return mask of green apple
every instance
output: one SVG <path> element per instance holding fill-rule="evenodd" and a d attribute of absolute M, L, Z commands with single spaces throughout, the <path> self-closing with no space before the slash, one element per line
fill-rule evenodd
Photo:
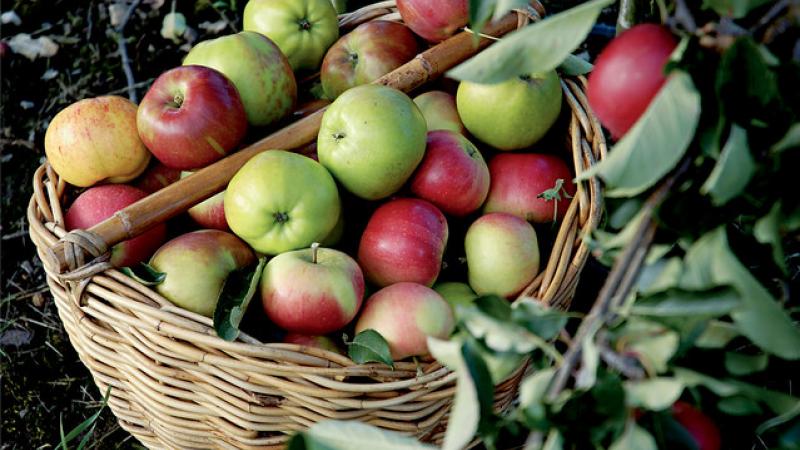
<path fill-rule="evenodd" d="M 169 241 L 156 251 L 149 263 L 155 269 L 166 274 L 164 281 L 155 286 L 157 292 L 178 306 L 188 310 L 208 317 L 212 316 L 224 283 L 231 272 L 245 267 L 255 262 L 255 256 L 250 248 L 243 242 L 232 234 L 217 230 L 200 230 L 179 236 Z"/>
<path fill-rule="evenodd" d="M 457 305 L 466 306 L 471 305 L 478 296 L 468 284 L 460 282 L 442 282 L 434 285 L 433 289 L 441 295 L 450 305 L 455 310 Z"/>
<path fill-rule="evenodd" d="M 422 159 L 426 148 L 426 121 L 419 109 L 408 96 L 398 90 L 380 85 L 363 85 L 347 90 L 332 103 L 324 113 L 317 141 L 319 160 L 345 188 L 359 197 L 369 200 L 385 198 L 399 190 L 412 174 Z"/>
<path fill-rule="evenodd" d="M 296 81 L 289 62 L 277 46 L 266 37 L 258 33 L 246 31 L 201 42 L 194 46 L 183 61 L 184 65 L 196 64 L 213 68 L 222 73 L 232 81 L 240 95 L 249 123 L 256 126 L 265 126 L 271 124 L 284 117 L 294 106 L 297 96 Z"/>
<path fill-rule="evenodd" d="M 467 130 L 480 140 L 500 150 L 513 150 L 529 147 L 544 136 L 557 119 L 561 111 L 562 93 L 559 77 L 553 70 L 545 73 L 519 76 L 497 84 L 479 84 L 463 81 L 458 87 L 456 99 L 458 113 Z"/>
<path fill-rule="evenodd" d="M 249 160 L 232 178 L 226 190 L 224 201 L 225 216 L 232 231 L 261 253 L 274 255 L 287 251 L 307 247 L 326 238 L 334 228 L 340 216 L 341 204 L 335 181 L 325 168 L 311 158 L 280 150 L 271 150 L 260 153 Z"/>
<path fill-rule="evenodd" d="M 518 294 L 534 279 L 538 272 L 540 258 L 536 232 L 528 222 L 514 215 L 503 213 L 490 213 L 481 217 L 470 226 L 465 236 L 465 246 L 469 283 L 476 293 L 482 295 L 494 294 L 508 298 Z"/>
<path fill-rule="evenodd" d="M 338 25 L 337 12 L 330 0 L 250 0 L 245 7 L 243 19 L 244 30 L 258 32 L 270 38 L 283 52 L 294 70 L 306 69 L 317 70 L 327 49 L 338 39 Z"/>

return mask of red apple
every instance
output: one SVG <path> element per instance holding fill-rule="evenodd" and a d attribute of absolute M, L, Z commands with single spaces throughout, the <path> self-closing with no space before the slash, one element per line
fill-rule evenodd
<path fill-rule="evenodd" d="M 620 138 L 628 131 L 644 112 L 665 82 L 664 67 L 677 42 L 668 29 L 657 24 L 641 24 L 631 28 L 614 39 L 599 55 L 589 76 L 587 94 L 590 106 L 601 122 L 615 138 Z"/>
<path fill-rule="evenodd" d="M 201 168 L 225 156 L 237 146 L 246 133 L 247 119 L 242 101 L 232 82 L 216 69 L 195 65 L 188 65 L 171 69 L 158 77 L 142 100 L 137 113 L 137 125 L 141 139 L 154 156 L 165 165 L 177 169 L 194 169 Z"/>
<path fill-rule="evenodd" d="M 324 334 L 341 329 L 353 319 L 360 309 L 364 293 L 364 280 L 362 272 L 357 263 L 348 255 L 339 251 L 315 246 L 312 248 L 282 253 L 270 260 L 264 269 L 260 283 L 260 291 L 265 312 L 275 324 L 288 331 L 306 334 Z"/>
<path fill-rule="evenodd" d="M 501 212 L 512 214 L 535 223 L 546 223 L 562 219 L 566 212 L 570 201 L 576 190 L 572 174 L 564 161 L 552 155 L 528 153 L 505 153 L 497 155 L 489 161 L 491 184 L 484 208 L 484 213 Z M 539 194 L 556 187 L 558 179 L 564 182 L 558 193 L 561 199 L 547 199 Z"/>
<path fill-rule="evenodd" d="M 178 169 L 174 169 L 166 166 L 155 160 L 150 166 L 136 181 L 134 186 L 148 193 L 153 193 L 177 181 L 181 176 L 181 171 Z"/>
<path fill-rule="evenodd" d="M 223 231 L 230 231 L 225 215 L 224 204 L 225 189 L 200 203 L 190 208 L 187 212 L 192 219 L 202 228 L 222 230 Z M 194 173 L 185 171 L 181 173 L 181 179 Z"/>
<path fill-rule="evenodd" d="M 395 69 L 413 58 L 418 53 L 418 44 L 412 32 L 404 25 L 394 22 L 378 20 L 364 23 L 342 37 L 327 51 L 321 69 L 321 81 L 325 95 L 330 99 L 334 99 L 349 88 L 371 82 Z"/>
<path fill-rule="evenodd" d="M 330 337 L 315 335 L 308 335 L 296 333 L 287 333 L 283 340 L 284 343 L 294 344 L 307 347 L 316 348 L 342 354 L 342 350 Z"/>
<path fill-rule="evenodd" d="M 458 114 L 455 98 L 450 94 L 443 91 L 428 91 L 414 98 L 413 101 L 419 108 L 425 118 L 428 129 L 428 131 L 432 131 L 445 129 L 464 134 L 465 128 Z"/>
<path fill-rule="evenodd" d="M 65 216 L 65 226 L 67 230 L 80 229 L 87 229 L 111 216 L 118 211 L 146 197 L 147 193 L 131 186 L 111 184 L 89 188 L 75 199 Z M 146 260 L 165 240 L 166 228 L 163 223 L 155 226 L 139 236 L 117 244 L 111 250 L 111 263 L 117 267 L 131 266 Z"/>
<path fill-rule="evenodd" d="M 356 324 L 355 332 L 359 333 L 367 329 L 374 329 L 388 342 L 393 360 L 400 360 L 410 356 L 428 355 L 427 337 L 431 336 L 441 339 L 447 339 L 454 328 L 454 319 L 452 310 L 448 303 L 433 289 L 416 283 L 400 282 L 384 288 L 372 295 L 365 303 L 364 309 Z"/>
<path fill-rule="evenodd" d="M 426 153 L 411 180 L 411 190 L 416 196 L 429 201 L 446 213 L 456 216 L 464 216 L 478 210 L 485 200 L 489 190 L 490 182 L 489 170 L 479 150 L 465 136 L 452 131 L 440 130 L 428 132 Z"/>
<path fill-rule="evenodd" d="M 154 286 L 157 292 L 178 306 L 193 312 L 209 317 L 213 315 L 221 290 L 230 273 L 253 264 L 256 259 L 252 250 L 241 240 L 232 234 L 217 230 L 199 230 L 178 236 L 164 244 L 151 258 L 150 265 L 157 270 L 166 273 L 164 281 Z"/>
<path fill-rule="evenodd" d="M 451 36 L 460 28 L 468 24 L 469 14 L 469 0 L 397 0 L 397 6 L 404 23 L 418 35 L 431 42 L 439 42 Z"/>
<path fill-rule="evenodd" d="M 441 268 L 442 258 L 448 237 L 448 226 L 444 215 L 432 204 L 424 200 L 403 198 L 390 201 L 378 208 L 371 217 L 361 238 L 358 253 L 358 259 L 369 281 L 381 287 L 404 281 L 431 286 L 438 276 Z"/>
<path fill-rule="evenodd" d="M 703 413 L 688 403 L 682 401 L 678 401 L 673 404 L 672 411 L 672 415 L 676 421 L 682 425 L 693 438 L 696 444 L 698 450 L 719 450 L 721 447 L 721 438 L 719 429 L 713 421 Z"/>

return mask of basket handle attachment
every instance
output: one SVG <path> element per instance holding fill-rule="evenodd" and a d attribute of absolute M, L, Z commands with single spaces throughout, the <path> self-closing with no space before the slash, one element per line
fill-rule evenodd
<path fill-rule="evenodd" d="M 74 284 L 112 267 L 109 261 L 108 249 L 118 243 L 139 235 L 151 227 L 178 215 L 224 189 L 231 178 L 250 158 L 266 150 L 275 149 L 293 150 L 312 142 L 317 136 L 325 107 L 216 162 L 132 204 L 87 230 L 72 230 L 44 253 L 48 264 L 61 279 Z M 492 43 L 494 39 L 482 38 L 474 46 L 472 32 L 463 31 L 421 53 L 410 61 L 372 83 L 393 87 L 407 93 L 442 75 L 451 68 L 472 56 Z M 480 34 L 498 38 L 525 24 L 527 20 L 540 18 L 544 8 L 535 0 L 532 4 L 537 5 L 510 13 L 498 20 L 487 24 Z M 82 289 L 74 293 L 81 295 Z"/>

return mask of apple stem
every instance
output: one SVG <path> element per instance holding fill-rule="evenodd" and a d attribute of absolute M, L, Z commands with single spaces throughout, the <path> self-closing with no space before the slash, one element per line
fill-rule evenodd
<path fill-rule="evenodd" d="M 318 263 L 317 262 L 318 255 L 318 251 L 320 244 L 316 242 L 315 242 L 311 244 L 311 250 L 312 258 L 311 262 L 314 264 Z"/>
<path fill-rule="evenodd" d="M 179 93 L 176 93 L 173 99 L 173 103 L 176 108 L 180 108 L 184 100 L 183 95 Z"/>

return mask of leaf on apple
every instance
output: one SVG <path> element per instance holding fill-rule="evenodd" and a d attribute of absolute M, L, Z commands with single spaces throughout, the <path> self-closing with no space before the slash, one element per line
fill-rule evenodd
<path fill-rule="evenodd" d="M 433 446 L 421 443 L 412 437 L 407 436 L 395 431 L 386 430 L 357 421 L 345 421 L 327 420 L 315 424 L 308 429 L 295 435 L 288 443 L 287 450 L 346 450 L 358 448 L 368 448 L 372 450 L 435 450 Z"/>
<path fill-rule="evenodd" d="M 484 84 L 499 83 L 517 76 L 535 73 L 547 72 L 559 66 L 567 57 L 587 36 L 602 9 L 611 4 L 614 0 L 594 0 L 552 16 L 509 34 L 495 44 L 446 73 L 450 78 Z M 480 12 L 476 17 L 471 5 L 471 24 L 475 18 L 485 17 L 488 12 Z"/>
<path fill-rule="evenodd" d="M 119 268 L 120 272 L 146 286 L 154 286 L 163 282 L 166 277 L 166 273 L 158 271 L 148 264 L 143 262 L 142 262 L 134 266 Z"/>
<path fill-rule="evenodd" d="M 233 341 L 238 337 L 240 324 L 249 304 L 257 289 L 261 274 L 266 263 L 266 257 L 261 257 L 257 264 L 232 272 L 224 282 L 213 316 L 214 329 L 219 337 L 227 341 Z"/>
<path fill-rule="evenodd" d="M 562 63 L 558 67 L 559 72 L 566 76 L 575 76 L 584 75 L 592 71 L 594 67 L 592 63 L 578 56 L 572 54 L 568 54 Z"/>
<path fill-rule="evenodd" d="M 382 363 L 390 367 L 394 367 L 390 349 L 388 343 L 381 334 L 372 329 L 366 329 L 355 336 L 352 342 L 345 342 L 348 346 L 348 355 L 352 360 L 358 364 L 364 364 L 370 362 L 375 362 Z"/>

